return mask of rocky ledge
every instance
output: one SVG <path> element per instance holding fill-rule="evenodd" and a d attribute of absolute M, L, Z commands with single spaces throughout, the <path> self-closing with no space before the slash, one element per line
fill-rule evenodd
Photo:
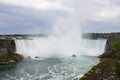
<path fill-rule="evenodd" d="M 20 61 L 23 59 L 23 56 L 19 54 L 15 53 L 16 52 L 16 48 L 15 43 L 13 39 L 6 38 L 4 39 L 5 38 L 0 38 L 0 65 L 14 63 Z"/>
<path fill-rule="evenodd" d="M 23 56 L 16 53 L 9 53 L 5 54 L 1 56 L 0 57 L 0 65 L 8 64 L 17 62 L 23 60 Z"/>

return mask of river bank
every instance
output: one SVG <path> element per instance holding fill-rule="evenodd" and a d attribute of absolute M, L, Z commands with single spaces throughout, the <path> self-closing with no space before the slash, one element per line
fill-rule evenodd
<path fill-rule="evenodd" d="M 106 51 L 106 52 L 99 56 L 100 60 L 100 62 L 95 66 L 87 73 L 82 77 L 81 76 L 80 80 L 120 80 L 120 39 L 117 39 L 117 40 L 112 43 L 114 44 L 111 44 L 109 50 Z"/>
<path fill-rule="evenodd" d="M 18 62 L 22 60 L 23 60 L 23 56 L 16 53 L 9 53 L 5 54 L 1 56 L 0 57 L 0 65 L 4 65 L 13 63 Z"/>
<path fill-rule="evenodd" d="M 14 40 L 10 38 L 9 39 L 7 38 L 0 38 L 0 65 L 3 65 L 17 62 L 22 60 L 23 58 L 23 56 L 16 53 L 14 52 L 16 52 L 16 48 Z"/>
<path fill-rule="evenodd" d="M 120 59 L 112 58 L 104 58 L 104 60 L 103 58 L 101 62 L 100 60 L 100 63 L 95 66 L 87 73 L 79 80 L 119 80 L 120 76 Z"/>

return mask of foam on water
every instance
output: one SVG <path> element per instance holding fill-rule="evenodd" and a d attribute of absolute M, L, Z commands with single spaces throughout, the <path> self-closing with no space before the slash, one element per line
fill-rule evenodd
<path fill-rule="evenodd" d="M 19 53 L 27 57 L 28 56 L 34 57 L 33 58 L 32 63 L 30 62 L 27 63 L 27 66 L 24 67 L 18 71 L 18 75 L 15 77 L 17 80 L 21 80 L 21 78 L 16 78 L 20 75 L 24 74 L 22 77 L 23 80 L 25 79 L 30 80 L 68 80 L 73 80 L 73 79 L 77 80 L 85 73 L 90 70 L 91 66 L 92 67 L 99 62 L 99 59 L 97 57 L 93 57 L 93 56 L 97 56 L 103 53 L 105 48 L 106 42 L 106 40 L 104 39 L 98 39 L 94 40 L 88 39 L 81 39 L 80 43 L 79 40 L 73 39 L 68 40 L 68 38 L 61 38 L 55 37 L 49 38 L 51 37 L 43 38 L 37 37 L 29 40 L 27 39 L 20 39 L 22 40 L 17 39 L 15 40 L 17 53 Z M 75 55 L 75 57 L 73 56 L 71 55 Z M 83 56 L 84 55 L 86 56 Z M 88 55 L 90 56 L 87 56 Z M 35 58 L 36 57 L 38 58 Z M 46 58 L 43 58 L 44 57 Z"/>
<path fill-rule="evenodd" d="M 47 58 L 42 60 L 38 60 L 40 61 L 34 59 L 26 60 L 15 65 L 11 65 L 14 67 L 9 68 L 9 70 L 6 68 L 2 68 L 2 70 L 0 70 L 1 74 L 0 72 L 0 80 L 8 80 L 6 79 L 11 80 L 71 80 L 75 79 L 76 80 L 80 78 L 81 76 L 82 75 L 88 71 L 93 66 L 99 62 L 99 59 L 97 57 L 83 56 L 79 56 L 75 57 L 69 57 L 53 58 Z"/>

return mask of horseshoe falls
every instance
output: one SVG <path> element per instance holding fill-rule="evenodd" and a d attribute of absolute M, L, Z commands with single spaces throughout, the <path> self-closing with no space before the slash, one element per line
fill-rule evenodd
<path fill-rule="evenodd" d="M 63 39 L 59 40 L 61 39 L 54 38 L 54 41 L 53 38 L 47 38 L 33 37 L 29 39 L 17 39 L 15 40 L 16 48 L 16 52 L 23 55 L 26 59 L 19 63 L 15 64 L 7 65 L 1 68 L 0 73 L 0 80 L 79 80 L 79 78 L 87 72 L 95 65 L 99 62 L 99 58 L 98 60 L 97 56 L 103 53 L 105 49 L 106 44 L 106 40 L 104 39 L 93 39 L 95 40 L 89 39 L 81 39 L 80 43 L 78 44 L 74 44 L 78 41 L 75 42 L 74 40 L 72 41 L 70 40 L 65 43 L 62 42 L 66 41 Z M 28 57 L 31 57 L 31 59 L 28 59 Z M 8 69 L 9 66 L 9 71 Z M 72 44 L 72 48 L 71 46 Z"/>
<path fill-rule="evenodd" d="M 41 38 L 37 37 L 39 38 L 24 39 L 20 40 L 22 39 L 18 40 L 20 39 L 16 40 L 18 39 L 15 40 L 16 45 L 16 49 L 17 53 L 19 53 L 25 56 L 26 57 L 30 56 L 30 57 L 34 58 L 35 57 L 50 57 L 54 56 L 59 57 L 70 56 L 74 55 L 78 56 L 83 55 L 94 56 L 98 56 L 103 53 L 106 45 L 106 40 L 104 39 L 83 39 L 80 41 L 81 42 L 77 44 L 74 40 L 69 42 L 69 41 L 65 43 L 65 41 L 61 40 L 57 40 L 57 42 L 54 41 L 57 39 L 53 40 L 51 39 L 50 41 L 45 38 Z"/>

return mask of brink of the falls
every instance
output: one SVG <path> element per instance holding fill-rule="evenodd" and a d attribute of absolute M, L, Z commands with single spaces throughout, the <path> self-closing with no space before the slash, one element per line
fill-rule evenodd
<path fill-rule="evenodd" d="M 61 56 L 67 56 L 78 55 L 82 55 L 97 56 L 103 53 L 105 49 L 106 44 L 106 40 L 104 39 L 80 39 L 82 40 L 78 42 L 80 43 L 76 43 L 79 41 L 75 40 L 67 40 L 56 38 L 52 39 L 36 37 L 37 38 L 33 37 L 35 38 L 27 39 L 19 39 L 21 40 L 17 39 L 15 41 L 16 45 L 16 49 L 17 53 L 24 55 L 25 57 L 29 56 L 34 57 L 36 56 L 41 57 L 47 57 L 58 56 L 56 57 Z"/>

